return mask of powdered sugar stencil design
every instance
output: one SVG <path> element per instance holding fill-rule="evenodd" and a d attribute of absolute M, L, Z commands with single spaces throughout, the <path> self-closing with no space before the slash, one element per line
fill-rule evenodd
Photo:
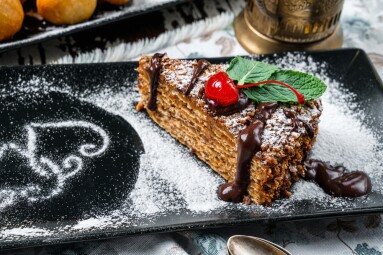
<path fill-rule="evenodd" d="M 62 190 L 67 180 L 83 169 L 83 157 L 91 158 L 103 154 L 109 147 L 110 139 L 106 131 L 100 127 L 92 123 L 84 121 L 60 121 L 62 122 L 32 123 L 25 126 L 26 135 L 27 141 L 26 146 L 21 145 L 14 142 L 4 143 L 0 148 L 0 159 L 2 159 L 5 153 L 9 150 L 13 151 L 26 159 L 31 170 L 40 177 L 47 180 L 52 179 L 56 180 L 56 186 L 47 194 L 42 194 L 42 188 L 38 186 L 29 186 L 18 188 L 10 187 L 6 187 L 0 190 L 0 210 L 10 204 L 16 197 L 21 198 L 26 198 L 30 201 L 34 201 L 38 199 L 46 199 L 59 194 Z M 39 156 L 36 154 L 36 150 L 38 142 L 38 132 L 50 129 L 59 129 L 64 128 L 74 129 L 79 128 L 86 129 L 98 135 L 99 139 L 102 141 L 100 145 L 91 143 L 85 143 L 79 146 L 77 153 L 68 155 L 60 162 L 56 162 L 48 157 L 43 155 Z"/>

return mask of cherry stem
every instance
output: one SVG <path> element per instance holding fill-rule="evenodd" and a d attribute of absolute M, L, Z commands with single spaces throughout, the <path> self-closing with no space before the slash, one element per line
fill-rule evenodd
<path fill-rule="evenodd" d="M 286 83 L 276 80 L 265 80 L 267 81 L 255 82 L 257 83 L 252 83 L 241 85 L 237 85 L 236 87 L 237 89 L 241 89 L 246 88 L 253 87 L 265 84 L 276 84 L 281 85 L 290 89 L 296 96 L 298 103 L 303 104 L 305 101 L 304 95 L 300 93 L 294 88 L 290 85 Z"/>

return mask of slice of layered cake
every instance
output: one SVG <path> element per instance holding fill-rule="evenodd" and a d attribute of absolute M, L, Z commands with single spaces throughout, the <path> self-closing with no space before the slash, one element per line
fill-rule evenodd
<path fill-rule="evenodd" d="M 288 190 L 292 183 L 304 174 L 303 163 L 315 140 L 318 129 L 318 123 L 322 109 L 319 97 L 327 87 L 316 77 L 293 71 L 280 70 L 275 66 L 239 57 L 234 58 L 230 64 L 211 64 L 205 60 L 186 60 L 170 59 L 166 55 L 157 53 L 152 56 L 142 56 L 137 70 L 139 74 L 138 85 L 141 99 L 137 106 L 138 111 L 144 108 L 152 119 L 205 162 L 229 182 L 219 187 L 218 196 L 226 201 L 262 204 L 269 204 L 276 198 L 291 195 Z"/>

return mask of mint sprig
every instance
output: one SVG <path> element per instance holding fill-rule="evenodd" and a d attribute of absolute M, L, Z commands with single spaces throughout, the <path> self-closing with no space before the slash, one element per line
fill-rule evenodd
<path fill-rule="evenodd" d="M 252 83 L 260 81 L 267 80 L 274 72 L 278 70 L 277 66 L 261 62 L 243 58 L 239 56 L 237 56 L 231 60 L 230 64 L 226 71 L 231 79 L 238 81 L 237 85 L 242 85 L 246 83 Z"/>
<path fill-rule="evenodd" d="M 231 62 L 226 71 L 231 79 L 238 81 L 238 87 L 245 84 L 261 82 L 271 80 L 275 80 L 283 82 L 291 86 L 304 96 L 306 101 L 318 98 L 324 93 L 327 87 L 320 79 L 312 75 L 306 73 L 290 70 L 281 70 L 276 66 L 253 60 L 247 59 L 237 56 Z M 244 93 L 251 99 L 257 102 L 277 102 L 294 103 L 298 102 L 297 97 L 292 90 L 280 85 L 270 83 L 244 89 Z"/>

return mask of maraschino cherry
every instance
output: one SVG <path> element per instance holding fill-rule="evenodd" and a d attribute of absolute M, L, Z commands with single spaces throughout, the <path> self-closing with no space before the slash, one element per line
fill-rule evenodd
<path fill-rule="evenodd" d="M 220 106 L 224 107 L 236 103 L 239 99 L 239 94 L 237 89 L 233 81 L 229 77 L 227 73 L 223 72 L 218 72 L 209 78 L 206 84 L 205 89 L 205 96 L 209 99 L 215 102 Z"/>

